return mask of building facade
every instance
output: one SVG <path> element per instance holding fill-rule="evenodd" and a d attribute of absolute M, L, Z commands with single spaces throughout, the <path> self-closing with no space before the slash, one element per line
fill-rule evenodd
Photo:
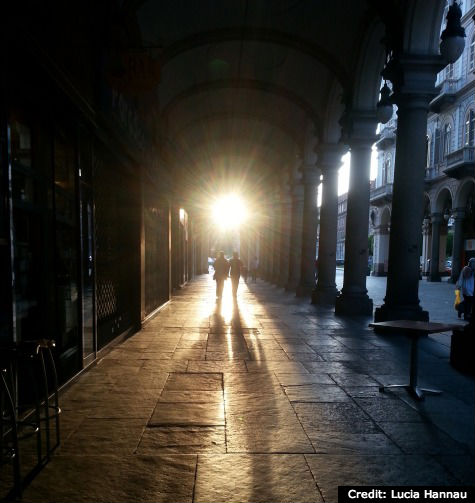
<path fill-rule="evenodd" d="M 338 196 L 338 211 L 337 232 L 337 236 L 336 259 L 337 265 L 341 265 L 344 263 L 345 253 L 345 235 L 346 225 L 347 203 L 347 193 Z"/>
<path fill-rule="evenodd" d="M 475 159 L 474 155 L 475 113 L 475 32 L 473 18 L 475 11 L 475 0 L 461 1 L 462 22 L 466 35 L 465 51 L 456 62 L 445 67 L 437 76 L 436 87 L 438 94 L 431 102 L 427 125 L 427 143 L 425 172 L 425 204 L 420 240 L 421 272 L 431 281 L 439 281 L 441 276 L 449 274 L 455 282 L 464 263 L 475 254 L 475 231 L 473 226 Z M 371 222 L 374 229 L 374 275 L 386 275 L 388 270 L 389 233 L 391 222 L 391 210 L 395 163 L 397 118 L 395 114 L 387 124 L 381 126 L 379 138 L 376 144 L 378 151 L 378 170 L 375 187 L 371 192 L 372 217 Z"/>

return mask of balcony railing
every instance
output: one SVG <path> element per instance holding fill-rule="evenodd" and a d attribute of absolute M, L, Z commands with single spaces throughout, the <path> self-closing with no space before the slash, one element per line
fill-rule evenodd
<path fill-rule="evenodd" d="M 393 183 L 389 183 L 385 184 L 370 191 L 370 202 L 375 205 L 376 205 L 391 201 L 392 197 L 393 189 Z"/>
<path fill-rule="evenodd" d="M 436 86 L 439 90 L 439 94 L 431 101 L 430 106 L 430 110 L 438 113 L 444 105 L 453 104 L 455 100 L 456 94 L 460 87 L 462 81 L 458 78 L 454 79 L 446 79 Z"/>
<path fill-rule="evenodd" d="M 375 145 L 378 149 L 383 150 L 390 146 L 394 144 L 396 136 L 397 121 L 393 118 L 380 131 L 378 139 L 375 143 Z"/>
<path fill-rule="evenodd" d="M 465 176 L 473 176 L 474 172 L 475 154 L 475 146 L 464 146 L 464 147 L 448 154 L 447 157 L 447 166 L 444 172 L 448 176 L 459 179 Z"/>
<path fill-rule="evenodd" d="M 463 164 L 467 163 L 472 164 L 474 163 L 474 158 L 475 146 L 464 146 L 464 147 L 448 154 L 447 157 L 447 168 L 450 168 L 456 165 Z"/>

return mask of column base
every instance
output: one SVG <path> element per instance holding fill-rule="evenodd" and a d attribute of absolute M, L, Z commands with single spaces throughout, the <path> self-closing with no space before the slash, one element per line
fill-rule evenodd
<path fill-rule="evenodd" d="M 441 282 L 441 278 L 439 274 L 439 276 L 430 276 L 430 274 L 427 278 L 427 281 L 430 282 Z"/>
<path fill-rule="evenodd" d="M 373 312 L 373 301 L 365 294 L 348 294 L 342 293 L 336 298 L 335 305 L 335 315 L 359 315 L 372 316 Z"/>
<path fill-rule="evenodd" d="M 298 285 L 296 289 L 296 297 L 310 297 L 314 288 L 314 285 Z"/>
<path fill-rule="evenodd" d="M 271 280 L 271 282 L 275 285 L 280 286 L 280 276 L 273 276 Z"/>
<path fill-rule="evenodd" d="M 394 305 L 383 304 L 375 310 L 374 319 L 375 322 L 379 322 L 395 320 L 429 321 L 429 315 L 428 311 L 424 311 L 420 306 Z"/>
<path fill-rule="evenodd" d="M 278 284 L 279 287 L 286 288 L 286 286 L 288 283 L 287 278 L 283 277 L 280 277 L 280 278 L 277 284 Z"/>
<path fill-rule="evenodd" d="M 285 286 L 285 291 L 291 292 L 295 292 L 298 286 L 298 282 L 296 281 L 289 281 Z"/>
<path fill-rule="evenodd" d="M 338 294 L 338 290 L 334 287 L 321 287 L 317 286 L 312 292 L 312 304 L 334 306 L 335 304 L 336 298 Z"/>

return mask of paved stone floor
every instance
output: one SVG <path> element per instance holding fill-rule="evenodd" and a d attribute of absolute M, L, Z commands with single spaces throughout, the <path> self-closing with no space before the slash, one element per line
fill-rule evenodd
<path fill-rule="evenodd" d="M 336 318 L 330 310 L 318 309 L 267 283 L 241 284 L 238 302 L 233 305 L 227 283 L 223 304 L 215 304 L 212 277 L 203 275 L 188 285 L 139 333 L 119 345 L 73 385 L 62 397 L 62 446 L 23 495 L 27 502 L 336 502 L 338 485 L 474 484 L 474 380 L 459 373 L 449 366 L 447 340 L 432 336 L 420 341 L 420 383 L 443 389 L 442 396 L 428 396 L 424 402 L 415 403 L 404 391 L 379 393 L 378 383 L 405 383 L 408 372 L 408 340 L 397 336 L 378 336 L 366 327 L 369 320 Z"/>

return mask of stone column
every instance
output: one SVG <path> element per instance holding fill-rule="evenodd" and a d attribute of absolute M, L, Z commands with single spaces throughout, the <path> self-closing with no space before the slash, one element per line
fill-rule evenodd
<path fill-rule="evenodd" d="M 259 251 L 258 258 L 259 262 L 258 275 L 263 280 L 265 276 L 265 271 L 267 266 L 266 264 L 267 258 L 265 254 L 267 243 L 266 227 L 264 224 L 259 231 L 259 246 L 258 253 Z"/>
<path fill-rule="evenodd" d="M 334 305 L 337 292 L 335 280 L 338 213 L 338 172 L 342 163 L 341 159 L 346 149 L 339 145 L 326 144 L 319 147 L 317 151 L 318 158 L 317 164 L 323 175 L 322 194 L 322 201 L 320 211 L 320 229 L 318 263 L 318 277 L 316 287 L 312 294 L 312 304 Z"/>
<path fill-rule="evenodd" d="M 282 205 L 280 188 L 277 186 L 275 190 L 273 212 L 273 247 L 272 251 L 273 255 L 273 263 L 272 274 L 270 280 L 273 284 L 278 284 L 280 276 L 280 260 L 282 236 L 281 231 L 281 220 L 282 216 L 281 203 Z"/>
<path fill-rule="evenodd" d="M 299 297 L 310 296 L 315 287 L 315 271 L 316 249 L 316 242 L 318 221 L 317 192 L 320 176 L 320 170 L 313 165 L 304 165 L 302 168 L 303 174 L 304 196 L 302 238 L 300 273 L 300 280 L 295 294 Z"/>
<path fill-rule="evenodd" d="M 265 272 L 263 278 L 267 281 L 271 281 L 273 272 L 273 261 L 274 235 L 274 207 L 272 203 L 269 203 L 268 208 L 268 215 L 266 232 L 266 246 L 264 251 L 266 259 L 266 265 Z"/>
<path fill-rule="evenodd" d="M 304 195 L 304 188 L 301 179 L 301 172 L 296 168 L 293 173 L 292 188 L 291 190 L 292 206 L 290 238 L 289 261 L 288 281 L 285 289 L 288 291 L 296 291 L 300 281 L 300 268 L 301 260 L 302 238 L 303 207 Z"/>
<path fill-rule="evenodd" d="M 465 208 L 457 208 L 452 212 L 452 216 L 454 220 L 453 252 L 452 255 L 452 265 L 451 282 L 456 283 L 460 274 L 461 270 L 463 266 L 462 262 L 463 244 L 463 224 L 465 216 Z"/>
<path fill-rule="evenodd" d="M 278 285 L 282 287 L 286 286 L 289 280 L 290 247 L 291 222 L 292 206 L 292 202 L 289 185 L 286 177 L 282 186 L 281 201 L 281 240 L 280 263 L 280 273 L 278 281 Z"/>
<path fill-rule="evenodd" d="M 389 243 L 389 226 L 386 224 L 381 224 L 375 228 L 374 241 L 374 256 L 373 269 L 372 276 L 387 276 L 387 263 Z"/>
<path fill-rule="evenodd" d="M 420 257 L 420 235 L 424 209 L 424 182 L 425 172 L 422 168 L 426 162 L 426 138 L 428 105 L 436 94 L 434 86 L 436 75 L 444 66 L 441 56 L 401 57 L 394 73 L 384 75 L 393 81 L 394 89 L 394 100 L 398 107 L 398 119 L 396 139 L 396 151 L 389 252 L 388 275 L 385 302 L 375 313 L 375 321 L 384 321 L 400 319 L 428 320 L 428 313 L 421 308 L 418 296 Z"/>
<path fill-rule="evenodd" d="M 347 203 L 345 250 L 344 281 L 342 290 L 335 303 L 335 313 L 339 315 L 373 315 L 373 302 L 367 295 L 366 280 L 368 269 L 368 243 L 370 192 L 370 175 L 372 146 L 376 139 L 376 119 L 373 113 L 354 112 L 352 115 L 353 125 L 349 143 L 351 150 L 349 189 Z"/>
<path fill-rule="evenodd" d="M 429 272 L 429 265 L 428 260 L 430 256 L 430 222 L 429 218 L 424 218 L 422 226 L 422 275 L 427 276 Z"/>
<path fill-rule="evenodd" d="M 434 213 L 431 215 L 432 231 L 431 256 L 430 261 L 430 271 L 429 275 L 428 280 L 432 282 L 440 282 L 441 280 L 439 268 L 440 248 L 440 229 L 442 221 L 442 213 Z"/>

